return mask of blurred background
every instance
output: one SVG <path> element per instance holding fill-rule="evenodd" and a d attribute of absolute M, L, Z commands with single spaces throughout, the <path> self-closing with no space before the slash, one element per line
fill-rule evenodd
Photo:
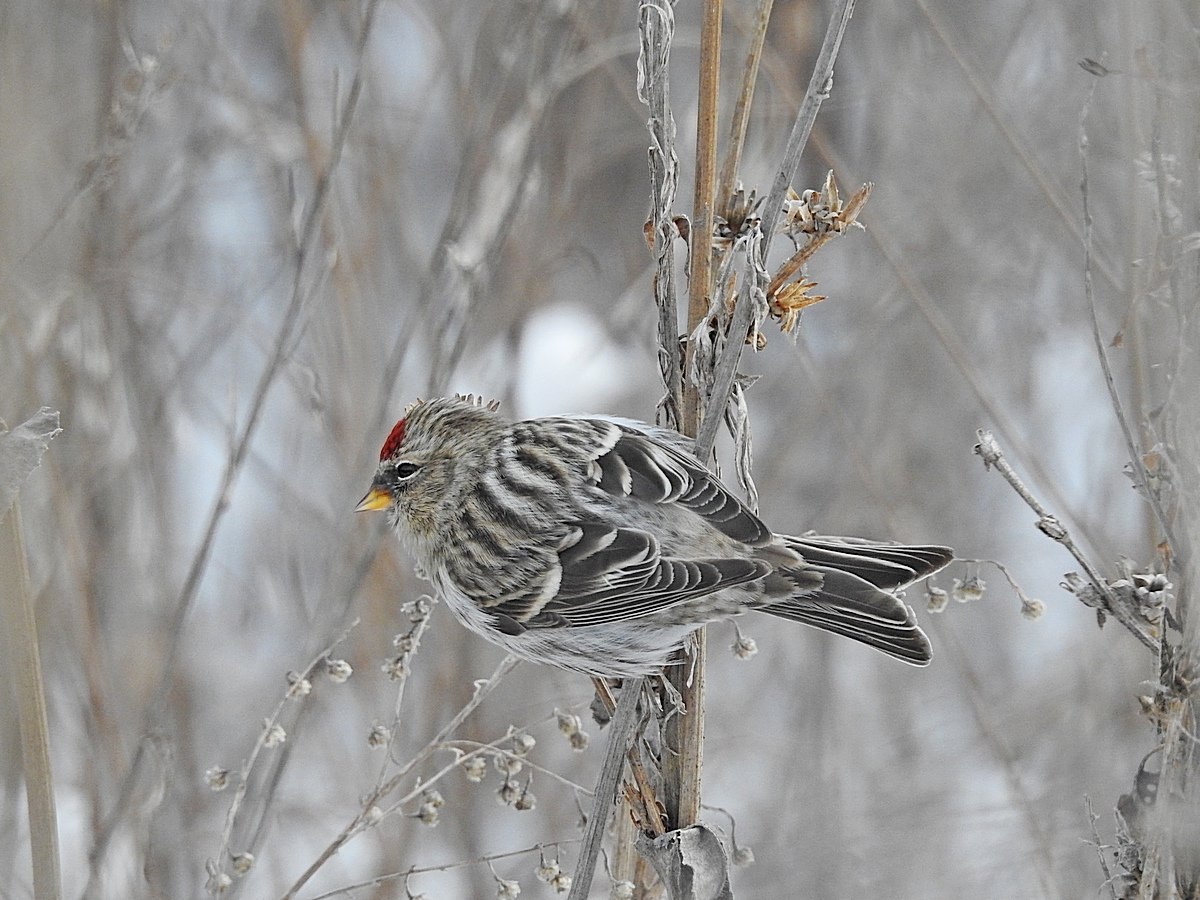
<path fill-rule="evenodd" d="M 467 390 L 499 399 L 510 416 L 593 411 L 650 419 L 660 396 L 648 248 L 647 110 L 636 98 L 637 5 L 587 0 L 377 3 L 364 43 L 363 3 L 10 2 L 0 15 L 0 414 L 11 428 L 45 405 L 61 410 L 63 430 L 21 496 L 48 689 L 67 896 L 201 897 L 234 791 L 211 791 L 205 771 L 240 768 L 297 671 L 360 618 L 334 653 L 356 671 L 345 685 L 316 677 L 311 695 L 284 708 L 287 741 L 261 755 L 228 842 L 257 860 L 229 892 L 281 897 L 354 817 L 386 763 L 366 741 L 373 722 L 392 722 L 398 687 L 382 670 L 424 586 L 378 516 L 354 516 L 386 431 L 413 397 Z M 1092 798 L 1102 839 L 1112 840 L 1112 809 L 1156 739 L 1136 700 L 1157 673 L 1150 653 L 1058 587 L 1075 562 L 1034 528 L 1035 515 L 972 452 L 977 427 L 991 428 L 1017 470 L 1107 573 L 1121 554 L 1148 566 L 1160 536 L 1122 468 L 1128 458 L 1096 355 L 1084 287 L 1081 114 L 1094 88 L 1086 129 L 1098 323 L 1143 450 L 1160 440 L 1162 422 L 1195 422 L 1194 308 L 1198 222 L 1196 9 L 1177 2 L 879 0 L 858 6 L 795 188 L 818 188 L 831 167 L 845 192 L 876 183 L 858 230 L 820 251 L 808 272 L 830 299 L 806 311 L 795 341 L 768 324 L 766 349 L 744 357 L 762 515 L 777 529 L 951 543 L 962 557 L 999 560 L 1047 612 L 1033 622 L 993 565 L 958 563 L 938 581 L 985 579 L 984 597 L 930 616 L 921 589 L 908 594 L 935 646 L 935 664 L 919 671 L 809 629 L 742 622 L 761 652 L 746 662 L 732 656 L 733 628 L 711 628 L 704 800 L 729 812 L 756 861 L 733 872 L 741 897 L 1095 897 L 1103 882 L 1084 799 Z M 350 841 L 297 894 L 305 898 L 412 867 L 450 866 L 407 881 L 430 898 L 495 896 L 498 877 L 521 882 L 525 896 L 553 896 L 534 876 L 538 852 L 480 861 L 545 842 L 570 872 L 580 816 L 574 785 L 592 787 L 605 739 L 586 714 L 592 687 L 581 677 L 522 664 L 455 733 L 483 743 L 529 728 L 532 811 L 496 803 L 503 776 L 442 778 L 438 826 L 421 823 L 416 802 Z M 829 4 L 776 0 L 741 178 L 766 193 L 828 20 Z M 438 607 L 410 668 L 392 758 L 410 760 L 461 707 L 502 658 Z M 0 897 L 29 895 L 28 843 L 13 716 L 5 711 L 0 839 Z M 690 214 L 699 10 L 679 4 L 671 80 L 681 162 L 679 213 Z M 754 9 L 731 2 L 725 16 L 724 137 Z M 576 753 L 554 725 L 555 708 L 580 712 L 592 746 Z M 454 759 L 443 750 L 407 774 L 403 792 Z M 352 895 L 406 897 L 403 878 Z M 602 870 L 592 895 L 609 896 Z"/>

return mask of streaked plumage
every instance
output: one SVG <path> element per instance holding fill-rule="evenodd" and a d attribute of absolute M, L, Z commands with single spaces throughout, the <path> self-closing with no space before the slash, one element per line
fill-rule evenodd
<path fill-rule="evenodd" d="M 522 657 L 596 675 L 642 675 L 668 664 L 689 633 L 700 625 L 755 609 L 850 637 L 910 663 L 924 665 L 930 660 L 930 646 L 909 608 L 891 592 L 940 569 L 953 558 L 948 547 L 876 543 L 846 538 L 777 536 L 693 456 L 681 436 L 640 422 L 594 417 L 551 417 L 508 423 L 492 406 L 467 397 L 415 402 L 386 440 L 372 487 L 359 509 L 389 509 L 389 519 L 452 609 L 470 629 Z"/>

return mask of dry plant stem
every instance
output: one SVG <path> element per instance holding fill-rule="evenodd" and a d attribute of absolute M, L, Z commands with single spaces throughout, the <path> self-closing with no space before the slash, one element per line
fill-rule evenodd
<path fill-rule="evenodd" d="M 509 655 L 504 658 L 490 677 L 476 684 L 476 690 L 472 697 L 434 736 L 410 761 L 403 765 L 398 772 L 376 789 L 372 796 L 376 800 L 388 795 L 412 769 L 438 749 L 500 684 L 503 680 L 521 661 L 516 657 Z"/>
<path fill-rule="evenodd" d="M 6 637 L 6 676 L 11 680 L 16 696 L 29 825 L 34 897 L 38 900 L 58 900 L 62 894 L 52 773 L 50 763 L 46 706 L 35 619 L 22 531 L 19 503 L 14 502 L 7 512 L 0 511 L 0 615 Z"/>
<path fill-rule="evenodd" d="M 1160 650 L 1159 642 L 1144 632 L 1130 614 L 1123 604 L 1119 602 L 1102 576 L 1075 544 L 1066 528 L 1034 497 L 1008 462 L 991 432 L 980 428 L 977 432 L 978 442 L 974 448 L 988 469 L 994 468 L 1004 478 L 1039 517 L 1037 524 L 1038 529 L 1052 539 L 1064 546 L 1080 565 L 1092 585 L 1105 600 L 1104 611 L 1111 614 L 1137 637 L 1139 641 L 1156 653 Z"/>
<path fill-rule="evenodd" d="M 578 839 L 564 839 L 551 842 L 543 842 L 518 850 L 491 854 L 474 859 L 453 861 L 455 862 L 408 868 L 402 871 L 381 875 L 369 880 L 343 886 L 315 896 L 309 900 L 331 900 L 331 898 L 347 898 L 355 892 L 374 887 L 380 887 L 394 881 L 407 878 L 413 875 L 447 871 L 541 852 L 548 846 L 558 847 L 564 845 L 576 843 Z"/>
<path fill-rule="evenodd" d="M 627 753 L 627 759 L 636 785 L 639 802 L 634 811 L 639 814 L 640 821 L 656 836 L 665 833 L 666 828 L 656 803 L 656 798 L 648 776 L 642 763 L 637 741 L 631 737 Z M 599 697 L 610 716 L 615 712 L 617 704 L 607 680 L 594 678 L 593 682 Z M 636 727 L 633 735 L 641 735 L 642 727 Z"/>
<path fill-rule="evenodd" d="M 711 240 L 714 229 L 714 209 L 716 144 L 722 0 L 704 0 L 698 85 L 699 90 L 697 132 L 696 171 L 694 189 L 692 235 L 689 278 L 689 300 L 686 332 L 691 335 L 708 312 L 712 281 L 712 251 Z M 695 386 L 685 385 L 682 424 L 687 435 L 694 437 L 699 424 L 703 400 Z M 684 372 L 692 371 L 690 359 L 696 349 L 689 343 Z"/>
<path fill-rule="evenodd" d="M 225 819 L 220 847 L 213 858 L 219 865 L 229 855 L 234 827 L 249 786 L 249 778 L 260 755 L 266 747 L 267 737 L 270 729 L 278 723 L 286 706 L 298 701 L 286 693 L 266 720 L 249 755 L 244 761 L 239 772 L 239 781 Z M 355 619 L 336 639 L 314 656 L 300 674 L 300 678 L 311 680 L 317 669 L 358 624 L 359 620 Z"/>
<path fill-rule="evenodd" d="M 594 794 L 594 805 L 586 827 L 568 900 L 584 900 L 589 894 L 600 846 L 623 768 L 627 749 L 631 743 L 638 720 L 637 704 L 645 682 L 644 678 L 626 679 L 609 727 L 610 733 L 606 753 Z"/>
<path fill-rule="evenodd" d="M 839 0 L 828 27 L 814 70 L 787 143 L 783 160 L 764 206 L 762 249 L 762 261 L 764 265 L 785 195 L 794 178 L 819 108 L 831 88 L 834 66 L 846 28 L 854 8 L 854 0 Z M 753 324 L 754 310 L 748 290 L 739 294 L 729 331 L 730 337 L 716 366 L 713 392 L 706 409 L 704 421 L 698 432 L 697 451 L 703 460 L 711 450 L 731 391 L 745 338 Z"/>
<path fill-rule="evenodd" d="M 1107 854 L 1097 827 L 1098 816 L 1095 814 L 1090 796 L 1085 794 L 1084 798 L 1094 843 L 1102 870 L 1105 876 L 1105 884 L 1108 888 L 1111 900 L 1119 900 L 1114 881 L 1114 876 L 1108 863 Z"/>
<path fill-rule="evenodd" d="M 820 106 L 831 90 L 834 66 L 846 28 L 854 10 L 854 0 L 839 0 L 832 16 L 816 63 L 786 146 L 783 161 L 777 173 L 764 207 L 763 232 L 763 256 L 765 261 L 785 195 L 795 176 Z"/>
<path fill-rule="evenodd" d="M 680 428 L 681 392 L 681 371 L 674 269 L 674 242 L 677 235 L 673 215 L 678 176 L 678 160 L 674 147 L 675 125 L 669 102 L 669 58 L 674 26 L 673 8 L 668 0 L 647 0 L 640 6 L 639 19 L 638 95 L 649 111 L 648 127 L 651 142 L 648 153 L 652 208 L 651 217 L 655 271 L 653 283 L 656 304 L 659 312 L 658 327 L 659 363 L 666 390 L 666 426 Z"/>
<path fill-rule="evenodd" d="M 827 231 L 822 233 L 814 235 L 786 261 L 780 267 L 769 283 L 767 289 L 767 295 L 770 296 L 779 290 L 789 278 L 796 274 L 807 261 L 823 246 L 839 234 L 833 231 Z"/>
<path fill-rule="evenodd" d="M 330 843 L 296 880 L 283 896 L 283 900 L 293 898 L 315 874 L 353 838 L 373 825 L 370 819 L 371 811 L 385 797 L 393 791 L 415 766 L 429 757 L 495 689 L 520 661 L 511 655 L 504 658 L 488 680 L 478 683 L 473 697 L 415 756 L 387 781 L 377 785 L 363 800 L 361 808 L 351 821 Z"/>
<path fill-rule="evenodd" d="M 712 238 L 714 222 L 716 131 L 722 0 L 706 0 L 703 7 L 699 80 L 699 101 L 689 303 L 687 333 L 692 335 L 708 312 L 711 286 Z M 666 677 L 678 693 L 684 709 L 667 719 L 664 728 L 664 750 L 662 760 L 663 799 L 670 828 L 678 829 L 698 822 L 703 751 L 703 695 L 705 680 L 705 629 L 696 631 L 691 649 L 685 650 L 683 664 L 667 668 Z M 695 438 L 706 398 L 700 396 L 700 388 L 689 379 L 684 384 L 683 429 L 685 434 Z M 691 373 L 690 360 L 695 348 L 689 340 L 684 372 Z M 717 400 L 723 410 L 725 398 Z"/>
<path fill-rule="evenodd" d="M 1080 114 L 1078 147 L 1082 166 L 1081 189 L 1083 208 L 1083 226 L 1082 243 L 1084 254 L 1084 278 L 1085 296 L 1089 311 L 1092 334 L 1111 404 L 1124 438 L 1131 468 L 1143 497 L 1147 500 L 1174 555 L 1188 552 L 1177 541 L 1158 496 L 1151 488 L 1124 405 L 1117 390 L 1113 374 L 1099 326 L 1092 275 L 1093 255 L 1093 224 L 1090 208 L 1086 120 L 1094 94 L 1096 81 L 1094 77 Z M 1178 560 L 1181 573 L 1187 570 L 1186 561 Z"/>
<path fill-rule="evenodd" d="M 333 177 L 351 127 L 363 86 L 363 57 L 379 0 L 370 0 L 366 8 L 357 48 L 355 76 L 332 141 L 329 164 L 317 180 L 315 192 L 297 242 L 292 294 L 268 361 L 255 389 L 245 423 L 231 450 L 203 536 L 175 604 L 170 631 L 170 641 L 155 694 L 146 712 L 142 739 L 120 789 L 114 810 L 100 829 L 91 856 L 91 885 L 107 853 L 112 837 L 125 814 L 146 757 L 147 738 L 162 717 L 183 635 L 183 626 L 207 568 L 219 526 L 229 506 L 230 493 L 247 456 L 270 390 L 282 371 L 293 345 L 310 292 L 305 287 L 304 277 L 311 257 L 324 261 L 324 254 L 314 253 L 313 239 L 328 203 Z"/>
<path fill-rule="evenodd" d="M 748 125 L 749 115 L 770 17 L 774 0 L 760 0 L 756 13 L 755 23 L 742 73 L 742 83 L 733 113 L 729 141 L 722 167 L 718 188 L 717 201 L 722 212 L 726 212 L 736 190 L 737 177 Z"/>

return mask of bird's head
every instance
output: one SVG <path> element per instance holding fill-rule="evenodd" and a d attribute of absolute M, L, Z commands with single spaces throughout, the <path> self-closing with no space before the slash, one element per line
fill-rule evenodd
<path fill-rule="evenodd" d="M 380 450 L 379 461 L 370 489 L 357 506 L 355 511 L 388 510 L 391 524 L 403 523 L 417 536 L 434 529 L 439 513 L 449 512 L 454 503 L 456 484 L 460 489 L 465 479 L 454 476 L 477 457 L 481 460 L 489 438 L 503 423 L 496 411 L 497 403 L 461 396 L 414 402 L 390 431 Z"/>

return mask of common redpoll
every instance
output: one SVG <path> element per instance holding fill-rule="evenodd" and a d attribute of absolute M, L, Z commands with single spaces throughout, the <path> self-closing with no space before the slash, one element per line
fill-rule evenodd
<path fill-rule="evenodd" d="M 704 624 L 756 609 L 852 638 L 912 664 L 926 665 L 931 659 L 930 645 L 910 609 L 893 592 L 944 567 L 953 558 L 950 548 L 870 542 L 852 538 L 776 535 L 691 454 L 687 440 L 674 432 L 631 420 L 596 417 L 548 417 L 509 423 L 492 404 L 460 396 L 413 403 L 385 440 L 373 484 L 357 510 L 388 510 L 388 518 L 447 603 L 467 627 L 519 657 L 593 675 L 626 676 L 651 673 L 671 662 L 691 631 Z"/>

